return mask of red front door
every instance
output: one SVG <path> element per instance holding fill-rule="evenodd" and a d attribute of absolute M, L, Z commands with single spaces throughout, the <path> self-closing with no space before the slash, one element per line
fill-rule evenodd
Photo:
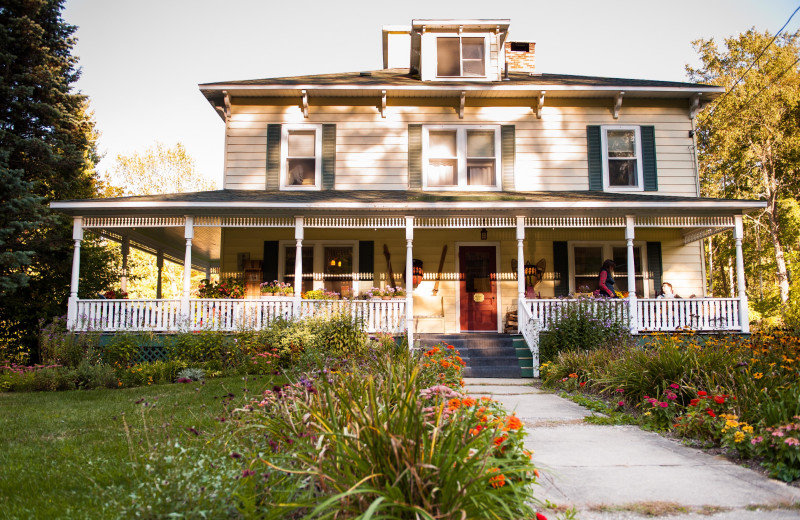
<path fill-rule="evenodd" d="M 496 273 L 496 246 L 460 246 L 459 252 L 460 286 L 460 331 L 497 331 L 497 296 Z"/>

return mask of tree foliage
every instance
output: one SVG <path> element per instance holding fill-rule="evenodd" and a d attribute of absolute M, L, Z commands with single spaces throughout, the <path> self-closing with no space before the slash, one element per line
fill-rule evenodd
<path fill-rule="evenodd" d="M 71 220 L 49 211 L 47 203 L 56 199 L 73 199 L 94 197 L 97 189 L 94 166 L 96 160 L 94 124 L 88 111 L 86 97 L 73 91 L 73 84 L 78 78 L 77 59 L 72 56 L 74 26 L 65 23 L 61 17 L 63 0 L 5 0 L 0 9 L 0 357 L 10 349 L 24 350 L 34 346 L 39 319 L 64 313 L 68 295 L 73 244 Z M 93 275 L 85 280 L 84 289 L 89 290 L 106 283 L 110 273 L 107 267 L 108 256 L 95 242 L 86 241 L 82 257 Z"/>
<path fill-rule="evenodd" d="M 158 142 L 143 152 L 137 152 L 127 155 L 119 154 L 105 179 L 111 191 L 117 195 L 126 195 L 130 196 L 205 191 L 216 189 L 215 184 L 201 175 L 196 169 L 194 160 L 181 143 L 176 143 L 172 148 Z M 131 248 L 129 257 L 128 274 L 129 278 L 128 291 L 133 297 L 146 298 L 157 298 L 157 259 L 151 254 Z M 183 267 L 165 260 L 162 275 L 163 298 L 178 297 L 182 294 L 183 278 Z M 192 283 L 194 287 L 205 277 L 205 273 L 194 273 Z"/>
<path fill-rule="evenodd" d="M 773 36 L 753 29 L 725 41 L 721 50 L 713 39 L 693 42 L 703 64 L 699 69 L 687 67 L 690 78 L 694 81 L 724 86 L 727 93 L 697 118 L 699 164 L 703 196 L 730 198 L 752 198 L 767 201 L 767 210 L 748 219 L 745 241 L 749 290 L 751 295 L 757 290 L 764 295 L 765 263 L 773 270 L 766 273 L 768 287 L 777 285 L 779 300 L 785 303 L 789 297 L 789 277 L 787 265 L 787 216 L 783 214 L 789 200 L 796 198 L 798 191 L 798 159 L 800 155 L 800 83 L 798 34 Z M 714 238 L 720 253 L 714 264 L 725 267 L 733 253 L 729 238 Z M 772 250 L 771 258 L 765 258 L 768 243 Z M 729 285 L 722 276 L 716 280 L 723 285 Z"/>

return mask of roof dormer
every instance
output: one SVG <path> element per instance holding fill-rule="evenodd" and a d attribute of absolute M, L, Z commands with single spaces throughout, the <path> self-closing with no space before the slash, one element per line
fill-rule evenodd
<path fill-rule="evenodd" d="M 414 75 L 418 75 L 422 81 L 498 81 L 502 80 L 505 58 L 504 44 L 508 31 L 509 19 L 483 20 L 412 20 L 411 35 L 410 72 Z"/>

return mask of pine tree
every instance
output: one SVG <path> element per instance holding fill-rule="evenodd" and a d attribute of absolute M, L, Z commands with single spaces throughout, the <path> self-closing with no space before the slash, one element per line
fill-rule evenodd
<path fill-rule="evenodd" d="M 64 0 L 4 0 L 0 10 L 0 197 L 0 336 L 0 358 L 10 341 L 32 349 L 35 345 L 39 319 L 64 313 L 68 294 L 72 255 L 71 222 L 62 215 L 52 213 L 47 205 L 53 199 L 94 198 L 97 189 L 94 168 L 96 158 L 94 125 L 88 112 L 86 97 L 74 91 L 73 86 L 79 75 L 76 57 L 72 56 L 75 27 L 64 22 L 61 16 Z M 82 255 L 96 271 L 82 288 L 105 283 L 108 272 L 102 248 L 89 241 Z"/>

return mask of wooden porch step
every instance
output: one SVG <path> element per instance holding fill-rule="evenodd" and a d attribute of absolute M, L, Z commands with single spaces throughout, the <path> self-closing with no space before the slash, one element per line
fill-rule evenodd
<path fill-rule="evenodd" d="M 508 334 L 488 333 L 464 333 L 462 334 L 420 334 L 419 338 L 421 346 L 430 347 L 443 342 L 452 345 L 459 351 L 462 358 L 467 364 L 462 374 L 467 377 L 506 378 L 532 377 L 532 361 L 526 345 L 523 352 L 519 347 L 519 342 L 525 343 L 521 336 Z"/>

